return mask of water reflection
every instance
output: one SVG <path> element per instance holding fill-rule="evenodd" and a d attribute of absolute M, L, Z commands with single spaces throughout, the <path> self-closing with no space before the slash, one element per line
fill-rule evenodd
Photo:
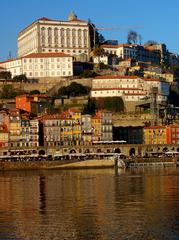
<path fill-rule="evenodd" d="M 0 239 L 6 240 L 7 239 L 44 239 L 71 239 L 78 240 L 83 239 L 87 240 L 132 239 L 155 239 L 159 240 L 172 239 L 178 239 L 179 233 L 179 209 L 178 205 L 179 197 L 179 173 L 178 169 L 171 168 L 165 169 L 157 168 L 159 169 L 135 169 L 127 171 L 120 171 L 116 174 L 114 170 L 53 171 L 12 172 L 0 173 Z"/>

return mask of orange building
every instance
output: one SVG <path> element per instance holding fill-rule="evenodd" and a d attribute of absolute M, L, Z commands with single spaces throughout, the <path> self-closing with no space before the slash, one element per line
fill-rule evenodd
<path fill-rule="evenodd" d="M 22 110 L 29 112 L 31 112 L 35 113 L 35 114 L 44 112 L 48 107 L 51 102 L 50 101 L 50 97 L 45 94 L 34 94 L 32 95 L 21 95 L 16 97 L 16 108 Z"/>
<path fill-rule="evenodd" d="M 168 133 L 167 138 L 168 138 L 168 142 L 172 144 L 179 144 L 179 125 L 172 125 L 167 127 L 170 129 L 168 129 Z"/>

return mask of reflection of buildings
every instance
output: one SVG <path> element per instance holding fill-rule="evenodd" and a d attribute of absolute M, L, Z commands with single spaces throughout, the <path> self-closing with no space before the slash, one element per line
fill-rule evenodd
<path fill-rule="evenodd" d="M 41 173 L 39 172 L 13 172 L 0 174 L 0 213 L 1 211 L 0 225 L 3 226 L 2 220 L 6 222 L 12 237 L 13 233 L 17 239 L 41 239 L 45 240 L 54 239 L 92 239 L 115 239 L 119 237 L 123 240 L 132 235 L 134 239 L 139 239 L 139 236 L 145 236 L 161 229 L 162 234 L 170 227 L 170 223 L 177 220 L 179 213 L 179 209 L 176 204 L 179 194 L 178 186 L 179 180 L 175 170 L 158 169 L 152 170 L 137 169 L 114 176 L 114 170 L 95 170 L 68 172 L 50 171 Z M 7 228 L 1 228 L 0 237 L 4 232 L 4 240 L 7 233 Z M 167 216 L 167 222 L 164 221 Z M 156 239 L 164 239 L 159 237 Z"/>

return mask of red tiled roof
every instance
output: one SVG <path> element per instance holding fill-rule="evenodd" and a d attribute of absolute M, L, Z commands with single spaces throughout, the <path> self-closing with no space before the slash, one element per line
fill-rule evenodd
<path fill-rule="evenodd" d="M 71 55 L 64 53 L 57 52 L 59 53 L 55 52 L 50 52 L 48 53 L 32 53 L 23 57 L 24 58 L 41 58 L 56 57 L 71 57 Z"/>
<path fill-rule="evenodd" d="M 168 126 L 147 126 L 149 127 L 144 127 L 144 129 L 164 129 Z"/>
<path fill-rule="evenodd" d="M 93 89 L 92 90 L 92 91 L 96 91 L 107 90 L 142 90 L 139 88 L 95 88 Z"/>
<path fill-rule="evenodd" d="M 138 96 L 143 96 L 147 94 L 141 93 L 124 93 L 124 95 L 128 96 L 132 95 L 130 96 L 135 96 L 133 95 Z"/>
<path fill-rule="evenodd" d="M 38 19 L 40 22 L 41 20 L 44 21 L 53 21 L 51 19 L 44 17 Z"/>
<path fill-rule="evenodd" d="M 100 46 L 103 48 L 114 48 L 127 47 L 131 47 L 129 48 L 136 46 L 134 45 L 128 44 L 124 44 L 112 45 L 104 44 Z"/>
<path fill-rule="evenodd" d="M 101 45 L 102 48 L 118 48 L 118 45 L 107 45 L 103 44 L 105 45 Z"/>
<path fill-rule="evenodd" d="M 113 76 L 108 75 L 104 76 L 98 76 L 93 79 L 136 79 L 141 77 L 135 76 L 119 76 L 121 75 L 117 76 Z"/>

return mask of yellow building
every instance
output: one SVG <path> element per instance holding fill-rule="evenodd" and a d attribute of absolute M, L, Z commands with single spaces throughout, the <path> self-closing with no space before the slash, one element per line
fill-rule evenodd
<path fill-rule="evenodd" d="M 21 136 L 21 118 L 20 113 L 18 109 L 11 109 L 9 112 L 9 146 L 12 147 L 20 147 L 22 145 Z"/>
<path fill-rule="evenodd" d="M 5 124 L 1 124 L 0 127 L 0 147 L 8 147 L 9 135 L 8 129 L 6 125 Z"/>
<path fill-rule="evenodd" d="M 79 145 L 81 142 L 82 136 L 81 119 L 81 113 L 79 109 L 72 108 L 68 110 L 69 113 L 72 120 L 72 140 L 75 145 Z"/>
<path fill-rule="evenodd" d="M 168 128 L 164 126 L 151 126 L 149 127 L 144 127 L 143 132 L 143 139 L 145 144 L 166 144 L 168 143 L 167 139 L 168 135 Z"/>
<path fill-rule="evenodd" d="M 92 127 L 92 141 L 100 141 L 101 139 L 101 117 L 97 115 L 94 115 L 96 116 L 92 117 L 91 121 Z"/>

